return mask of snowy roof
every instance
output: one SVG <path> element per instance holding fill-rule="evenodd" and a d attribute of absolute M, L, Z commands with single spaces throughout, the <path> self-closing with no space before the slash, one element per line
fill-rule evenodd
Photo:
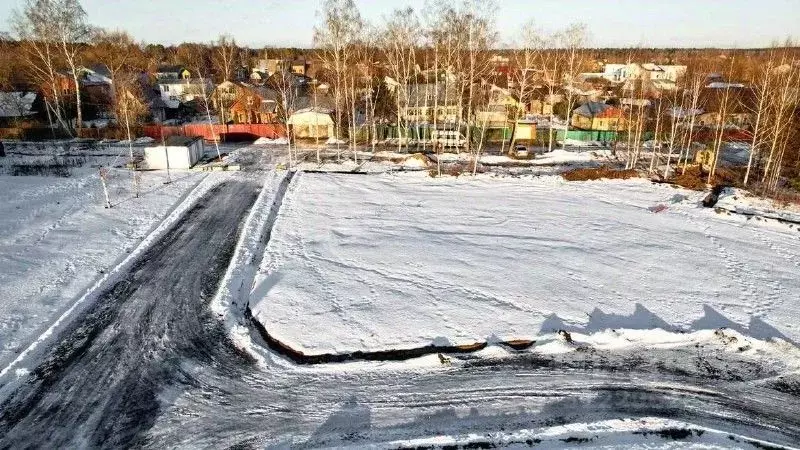
<path fill-rule="evenodd" d="M 314 110 L 321 112 L 330 113 L 336 109 L 334 100 L 330 97 L 325 95 L 317 95 L 316 98 L 313 96 L 303 96 L 296 98 L 291 108 L 295 113 Z"/>
<path fill-rule="evenodd" d="M 587 102 L 574 110 L 573 113 L 586 117 L 595 117 L 603 113 L 612 106 L 599 102 Z"/>
<path fill-rule="evenodd" d="M 107 65 L 103 64 L 94 64 L 87 67 L 87 68 L 96 74 L 109 78 L 111 77 L 111 72 Z"/>
<path fill-rule="evenodd" d="M 300 110 L 293 113 L 287 123 L 294 125 L 306 125 L 310 124 L 317 125 L 332 125 L 333 121 L 328 110 L 324 110 L 317 108 L 307 108 L 309 109 Z"/>
<path fill-rule="evenodd" d="M 664 70 L 663 68 L 655 64 L 651 63 L 644 63 L 640 65 L 644 70 L 651 71 L 658 71 L 663 72 Z"/>
<path fill-rule="evenodd" d="M 431 83 L 411 84 L 407 86 L 408 92 L 408 105 L 421 106 L 425 105 L 432 106 L 436 103 L 440 106 L 452 106 L 458 104 L 460 93 L 455 83 L 437 82 L 439 83 Z M 405 98 L 401 98 L 401 102 L 405 104 Z M 438 97 L 438 102 L 435 98 Z"/>
<path fill-rule="evenodd" d="M 0 117 L 6 117 L 4 118 L 29 116 L 35 114 L 36 112 L 32 110 L 33 104 L 36 99 L 37 95 L 35 92 L 0 92 Z"/>
<path fill-rule="evenodd" d="M 186 84 L 195 85 L 199 85 L 203 84 L 210 85 L 210 80 L 204 78 L 203 82 L 198 78 L 193 78 L 191 79 L 161 79 L 157 80 L 157 84 L 162 85 L 177 85 Z"/>
<path fill-rule="evenodd" d="M 159 73 L 180 73 L 180 72 L 185 69 L 181 66 L 177 65 L 164 65 L 158 67 L 156 72 Z"/>
<path fill-rule="evenodd" d="M 678 107 L 674 107 L 676 108 L 672 108 L 667 112 L 669 115 L 678 119 L 682 119 L 687 117 L 701 115 L 704 111 L 701 109 L 686 109 Z"/>
<path fill-rule="evenodd" d="M 661 90 L 673 90 L 676 88 L 676 84 L 674 81 L 667 79 L 656 79 L 650 81 L 654 88 Z"/>
<path fill-rule="evenodd" d="M 747 87 L 743 84 L 739 83 L 717 82 L 712 82 L 705 87 L 715 89 L 738 88 L 742 88 Z"/>

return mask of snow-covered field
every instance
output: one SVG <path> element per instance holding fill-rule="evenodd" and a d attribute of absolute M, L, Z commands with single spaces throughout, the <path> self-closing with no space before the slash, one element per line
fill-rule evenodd
<path fill-rule="evenodd" d="M 560 329 L 589 333 L 611 328 L 688 330 L 711 329 L 726 326 L 755 337 L 800 340 L 800 232 L 788 225 L 717 213 L 697 206 L 701 194 L 639 180 L 568 183 L 557 177 L 523 178 L 478 177 L 434 178 L 421 174 L 362 176 L 321 174 L 296 175 L 284 200 L 251 295 L 253 314 L 274 337 L 308 354 L 376 350 L 532 338 Z"/>
<path fill-rule="evenodd" d="M 165 185 L 166 174 L 161 172 L 144 172 L 141 176 L 141 196 L 134 199 L 130 172 L 116 169 L 110 172 L 109 193 L 114 208 L 105 209 L 101 184 L 96 170 L 75 168 L 69 178 L 33 176 L 0 176 L 0 299 L 0 369 L 5 366 L 93 284 L 136 247 L 191 189 L 203 179 L 204 174 L 172 172 L 172 184 Z"/>

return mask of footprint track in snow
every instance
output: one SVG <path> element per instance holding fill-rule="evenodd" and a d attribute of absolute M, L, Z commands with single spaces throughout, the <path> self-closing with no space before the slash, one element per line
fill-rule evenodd
<path fill-rule="evenodd" d="M 721 239 L 711 232 L 711 225 L 699 223 L 689 212 L 683 210 L 682 214 L 687 218 L 689 222 L 701 229 L 703 233 L 716 249 L 717 253 L 722 260 L 723 265 L 731 277 L 740 287 L 739 299 L 742 303 L 741 305 L 751 316 L 760 318 L 765 316 L 775 308 L 776 304 L 781 302 L 784 291 L 779 281 L 775 280 L 768 281 L 772 286 L 765 294 L 756 282 L 758 278 L 755 272 L 748 267 L 745 263 L 738 258 L 723 244 Z"/>

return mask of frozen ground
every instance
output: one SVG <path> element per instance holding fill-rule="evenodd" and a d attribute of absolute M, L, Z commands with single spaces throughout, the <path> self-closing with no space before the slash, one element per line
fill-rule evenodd
<path fill-rule="evenodd" d="M 720 195 L 716 207 L 747 216 L 757 216 L 760 218 L 767 218 L 800 224 L 800 205 L 794 204 L 787 204 L 755 196 L 747 191 L 735 188 L 726 188 Z"/>
<path fill-rule="evenodd" d="M 525 178 L 431 178 L 423 174 L 369 176 L 301 174 L 294 179 L 285 198 L 250 299 L 255 316 L 274 337 L 308 354 L 335 353 L 532 338 L 559 329 L 590 332 L 611 328 L 690 330 L 730 327 L 755 337 L 800 340 L 800 242 L 798 229 L 777 222 L 749 221 L 743 216 L 720 214 L 697 206 L 700 194 L 642 181 L 567 183 L 557 177 Z"/>
<path fill-rule="evenodd" d="M 173 183 L 165 186 L 166 176 L 161 172 L 142 172 L 140 199 L 133 198 L 130 172 L 123 170 L 111 170 L 109 191 L 113 208 L 105 210 L 101 185 L 96 170 L 75 168 L 70 178 L 31 176 L 0 176 L 0 267 L 0 351 L 0 368 L 4 367 L 46 327 L 123 257 L 133 250 L 172 209 L 205 175 L 173 172 Z"/>
<path fill-rule="evenodd" d="M 345 272 L 356 283 L 342 282 L 343 269 L 331 270 L 332 289 L 348 288 L 357 296 L 363 279 L 387 277 L 410 294 L 392 307 L 401 312 L 418 310 L 421 327 L 453 323 L 425 316 L 446 299 L 455 306 L 480 304 L 468 293 L 437 282 L 438 298 L 419 308 L 419 287 L 441 273 L 472 273 L 457 286 L 476 287 L 485 276 L 507 293 L 512 282 L 498 276 L 500 268 L 461 263 L 481 252 L 521 255 L 499 265 L 520 275 L 513 264 L 530 266 L 526 245 L 565 253 L 552 267 L 576 262 L 579 242 L 596 254 L 627 225 L 626 244 L 617 249 L 620 268 L 631 268 L 626 259 L 644 252 L 640 234 L 659 225 L 655 220 L 684 222 L 721 231 L 738 227 L 777 244 L 792 230 L 785 224 L 696 209 L 698 195 L 635 182 L 564 185 L 559 179 L 450 178 L 332 175 L 262 171 L 281 161 L 279 154 L 253 146 L 233 152 L 249 173 L 211 174 L 114 270 L 115 276 L 96 286 L 96 294 L 25 366 L 31 371 L 0 373 L 0 448 L 36 447 L 249 448 L 385 447 L 456 444 L 473 447 L 508 446 L 570 447 L 576 445 L 619 448 L 752 447 L 770 442 L 789 446 L 800 439 L 800 349 L 785 342 L 766 342 L 746 336 L 754 326 L 686 333 L 629 329 L 592 331 L 605 325 L 631 328 L 648 321 L 644 312 L 629 317 L 593 314 L 595 326 L 585 326 L 586 316 L 559 325 L 571 334 L 539 333 L 535 344 L 523 352 L 496 345 L 470 354 L 450 354 L 444 365 L 435 354 L 404 361 L 354 361 L 338 364 L 298 365 L 266 346 L 242 311 L 264 251 L 280 270 L 298 268 L 284 280 L 313 290 L 322 278 L 307 269 L 320 258 L 371 256 Z M 302 336 L 337 337 L 348 306 L 363 321 L 394 314 L 383 302 L 373 312 L 340 289 L 335 298 L 344 300 L 327 319 L 307 324 Z M 423 281 L 410 282 L 411 257 L 422 267 L 449 256 L 453 268 L 435 266 Z M 306 320 L 310 308 L 331 306 L 328 298 L 295 305 L 298 320 Z M 416 318 L 395 314 L 393 327 L 414 336 Z M 531 216 L 569 224 L 559 241 L 549 221 L 527 228 Z M 375 254 L 383 242 L 365 243 L 369 237 L 395 236 L 385 253 Z M 260 305 L 261 317 L 284 314 L 279 303 Z M 580 238 L 580 222 L 608 231 Z M 462 258 L 439 254 L 449 237 Z M 559 200 L 587 211 L 566 217 Z M 556 305 L 563 312 L 590 306 L 592 297 L 577 305 Z M 302 249 L 275 254 L 304 236 Z M 319 257 L 305 266 L 294 263 L 303 254 Z M 771 251 L 783 257 L 797 250 L 787 245 Z M 775 307 L 764 319 L 771 324 L 781 311 Z M 524 316 L 511 304 L 493 307 Z M 262 272 L 256 290 L 271 287 Z M 285 292 L 284 281 L 273 277 L 272 286 Z M 536 277 L 547 279 L 541 269 L 529 271 Z M 619 310 L 635 311 L 632 300 Z M 366 229 L 356 221 L 386 229 Z M 664 237 L 681 227 L 666 227 Z M 431 233 L 452 228 L 456 233 Z M 687 201 L 673 193 L 692 195 Z"/>
<path fill-rule="evenodd" d="M 339 172 L 380 173 L 395 171 L 409 171 L 429 169 L 437 167 L 436 160 L 440 159 L 446 171 L 446 164 L 458 163 L 467 164 L 474 160 L 471 153 L 448 153 L 424 155 L 381 150 L 374 153 L 362 150 L 358 151 L 358 162 L 354 160 L 352 150 L 342 149 L 339 160 L 330 149 L 321 152 L 322 163 L 316 163 L 316 150 L 298 150 L 302 161 L 296 166 L 298 170 L 310 171 Z M 486 167 L 493 166 L 525 169 L 558 167 L 562 169 L 569 167 L 578 167 L 618 162 L 609 150 L 568 150 L 556 149 L 551 152 L 546 152 L 529 159 L 515 159 L 506 155 L 482 154 L 479 162 Z"/>

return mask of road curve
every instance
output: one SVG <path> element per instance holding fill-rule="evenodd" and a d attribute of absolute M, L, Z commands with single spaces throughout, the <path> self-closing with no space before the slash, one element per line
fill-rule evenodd
<path fill-rule="evenodd" d="M 249 361 L 228 343 L 223 329 L 207 308 L 207 302 L 213 295 L 233 253 L 240 224 L 261 188 L 257 183 L 234 178 L 217 186 L 195 204 L 167 233 L 142 255 L 125 277 L 111 287 L 61 335 L 57 345 L 49 351 L 41 365 L 33 371 L 28 381 L 9 396 L 0 407 L 0 447 L 43 447 L 55 448 L 135 446 L 142 443 L 142 433 L 149 429 L 156 417 L 162 395 L 173 385 L 182 384 L 184 367 L 195 364 L 225 367 L 232 375 L 248 367 Z"/>

